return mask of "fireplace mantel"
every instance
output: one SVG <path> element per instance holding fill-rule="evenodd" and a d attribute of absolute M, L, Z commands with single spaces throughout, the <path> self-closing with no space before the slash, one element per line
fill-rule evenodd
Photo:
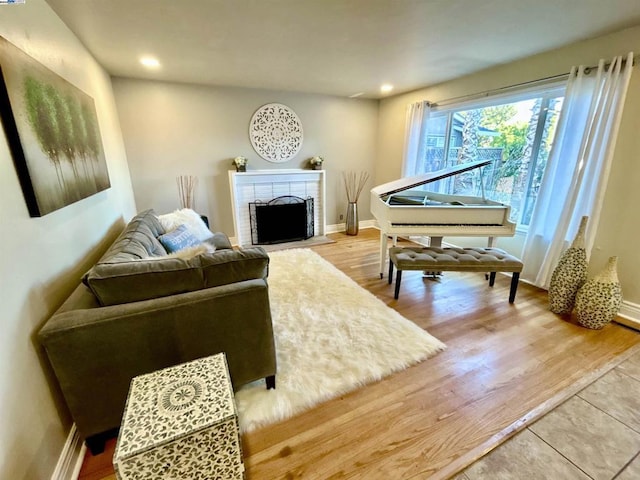
<path fill-rule="evenodd" d="M 326 234 L 325 183 L 325 170 L 285 169 L 269 169 L 267 170 L 251 170 L 244 172 L 229 171 L 229 177 L 235 234 L 235 244 L 242 246 L 251 246 L 251 233 L 249 209 L 249 202 L 261 201 L 266 202 L 280 196 L 289 195 L 305 198 L 312 197 L 314 201 L 314 228 L 316 237 Z"/>

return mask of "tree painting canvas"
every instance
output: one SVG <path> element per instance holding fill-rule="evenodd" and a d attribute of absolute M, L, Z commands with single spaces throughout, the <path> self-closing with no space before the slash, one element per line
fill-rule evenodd
<path fill-rule="evenodd" d="M 0 36 L 0 115 L 29 212 L 32 217 L 40 217 L 111 187 L 94 102 L 92 98 L 38 62 Z"/>

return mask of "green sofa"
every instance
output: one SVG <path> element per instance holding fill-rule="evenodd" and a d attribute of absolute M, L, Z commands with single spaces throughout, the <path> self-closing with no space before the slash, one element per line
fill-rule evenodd
<path fill-rule="evenodd" d="M 157 239 L 165 232 L 153 211 L 149 210 L 135 216 L 96 265 L 85 276 L 82 283 L 39 331 L 39 339 L 46 352 L 78 431 L 95 454 L 104 448 L 104 440 L 115 433 L 120 425 L 131 379 L 135 376 L 225 351 L 234 388 L 265 377 L 267 388 L 275 387 L 276 360 L 267 282 L 269 256 L 261 247 L 233 250 L 226 235 L 217 233 L 205 241 L 216 252 L 200 254 L 188 259 L 171 257 Z"/>

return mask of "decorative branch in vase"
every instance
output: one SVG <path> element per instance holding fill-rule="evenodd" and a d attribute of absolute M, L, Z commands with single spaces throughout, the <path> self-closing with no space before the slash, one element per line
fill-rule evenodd
<path fill-rule="evenodd" d="M 177 183 L 181 208 L 188 208 L 194 211 L 195 203 L 195 189 L 197 185 L 197 177 L 193 176 L 177 176 Z"/>
<path fill-rule="evenodd" d="M 346 222 L 346 235 L 357 235 L 359 231 L 359 226 L 357 204 L 359 197 L 364 187 L 370 176 L 368 172 L 362 172 L 358 173 L 350 171 L 352 172 L 343 172 L 343 177 L 348 203 Z"/>

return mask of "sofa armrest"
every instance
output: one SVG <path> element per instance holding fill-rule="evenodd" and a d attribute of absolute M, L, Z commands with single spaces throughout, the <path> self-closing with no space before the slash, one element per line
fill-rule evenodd
<path fill-rule="evenodd" d="M 162 298 L 106 307 L 72 309 L 67 305 L 52 317 L 39 332 L 39 339 L 46 351 L 78 430 L 85 438 L 119 427 L 131 379 L 135 376 L 225 351 L 234 388 L 244 384 L 276 373 L 276 360 L 267 283 L 265 279 L 254 279 Z M 81 297 L 91 295 L 87 290 L 74 293 Z M 90 307 L 90 302 L 78 301 L 77 306 Z"/>

